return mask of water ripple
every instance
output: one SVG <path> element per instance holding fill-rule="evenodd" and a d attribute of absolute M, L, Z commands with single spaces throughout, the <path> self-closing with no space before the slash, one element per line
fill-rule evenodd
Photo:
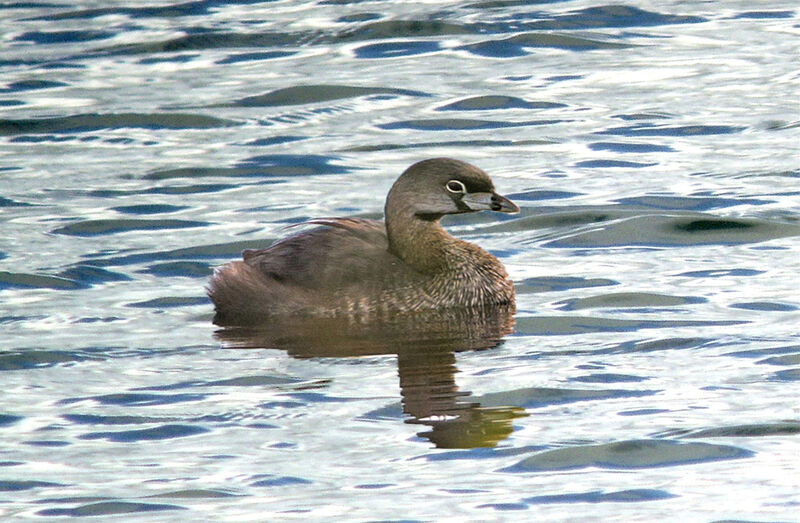
<path fill-rule="evenodd" d="M 11 93 L 35 90 L 48 89 L 68 86 L 69 84 L 63 82 L 44 80 L 22 80 L 20 81 L 12 82 L 5 85 L 4 87 L 0 87 L 0 93 Z"/>
<path fill-rule="evenodd" d="M 51 233 L 75 236 L 91 236 L 121 233 L 133 231 L 147 231 L 201 227 L 211 225 L 207 222 L 172 219 L 98 219 L 80 221 L 54 229 Z"/>
<path fill-rule="evenodd" d="M 49 516 L 88 517 L 157 512 L 175 510 L 186 510 L 186 508 L 176 505 L 118 501 L 105 501 L 94 503 L 85 504 L 72 508 L 56 508 L 44 509 L 37 512 L 37 515 Z"/>
<path fill-rule="evenodd" d="M 486 406 L 515 405 L 530 409 L 536 409 L 554 405 L 558 405 L 589 401 L 644 397 L 651 396 L 659 392 L 655 390 L 598 389 L 579 389 L 535 387 L 531 388 L 519 389 L 487 394 L 476 397 L 477 401 Z"/>
<path fill-rule="evenodd" d="M 638 331 L 644 329 L 674 329 L 684 327 L 706 327 L 740 325 L 747 322 L 728 320 L 723 321 L 683 320 L 626 320 L 607 318 L 568 316 L 538 316 L 534 317 L 521 317 L 516 320 L 516 333 L 521 335 L 534 336 L 566 336 L 585 333 L 620 332 Z"/>
<path fill-rule="evenodd" d="M 112 38 L 116 34 L 109 31 L 88 30 L 76 31 L 32 31 L 23 33 L 15 37 L 14 40 L 19 41 L 31 42 L 37 44 L 55 44 L 71 42 L 80 42 Z"/>
<path fill-rule="evenodd" d="M 466 45 L 461 48 L 477 55 L 496 58 L 514 58 L 529 54 L 526 48 L 551 48 L 575 51 L 587 51 L 605 49 L 621 49 L 634 47 L 630 44 L 604 41 L 582 37 L 554 34 L 530 33 L 494 40 L 488 40 L 474 44 Z"/>
<path fill-rule="evenodd" d="M 197 435 L 209 432 L 209 430 L 201 427 L 188 425 L 169 424 L 146 429 L 142 429 L 110 432 L 94 432 L 81 435 L 79 438 L 85 440 L 104 439 L 111 442 L 120 443 L 136 443 L 144 441 L 149 441 L 171 439 Z"/>
<path fill-rule="evenodd" d="M 363 59 L 379 59 L 405 57 L 422 54 L 435 52 L 441 49 L 440 45 L 436 42 L 426 41 L 396 41 L 391 43 L 369 44 L 355 48 L 355 57 Z"/>
<path fill-rule="evenodd" d="M 88 287 L 87 285 L 78 281 L 68 278 L 26 273 L 15 273 L 4 271 L 0 271 L 0 289 L 19 288 L 29 288 L 63 290 L 74 290 Z"/>
<path fill-rule="evenodd" d="M 685 438 L 710 438 L 733 437 L 748 437 L 787 436 L 792 436 L 800 434 L 800 423 L 796 422 L 780 422 L 776 423 L 746 424 L 694 430 L 682 436 Z"/>
<path fill-rule="evenodd" d="M 546 243 L 547 247 L 574 248 L 626 246 L 679 247 L 691 245 L 731 245 L 762 242 L 779 238 L 800 236 L 800 226 L 794 224 L 750 218 L 727 218 L 697 213 L 696 215 L 665 215 L 651 214 L 616 220 L 603 227 L 575 234 L 569 234 L 562 238 Z"/>
<path fill-rule="evenodd" d="M 629 309 L 648 308 L 675 307 L 685 305 L 704 303 L 709 300 L 699 296 L 678 296 L 650 293 L 607 293 L 597 296 L 565 300 L 557 303 L 560 310 L 570 311 L 597 308 L 620 308 Z"/>
<path fill-rule="evenodd" d="M 577 503 L 609 503 L 654 501 L 667 499 L 677 497 L 667 491 L 658 489 L 629 489 L 615 492 L 593 491 L 569 494 L 547 495 L 535 496 L 523 499 L 524 503 L 537 504 L 543 504 L 564 503 L 568 504 Z"/>
<path fill-rule="evenodd" d="M 235 101 L 235 105 L 247 107 L 269 107 L 299 105 L 323 102 L 336 100 L 377 95 L 384 95 L 422 97 L 431 96 L 423 92 L 406 89 L 373 87 L 365 87 L 342 85 L 301 85 L 276 90 L 260 95 L 246 97 Z"/>
<path fill-rule="evenodd" d="M 562 30 L 567 29 L 573 30 L 607 28 L 634 27 L 645 27 L 678 24 L 694 24 L 706 21 L 704 17 L 681 15 L 670 15 L 641 9 L 636 7 L 620 5 L 607 5 L 571 11 L 565 14 L 550 16 L 538 11 L 514 15 L 513 20 L 522 21 L 528 18 L 541 18 L 543 19 L 527 23 L 525 27 L 532 29 Z"/>
<path fill-rule="evenodd" d="M 153 130 L 162 129 L 202 129 L 228 127 L 238 125 L 237 122 L 204 115 L 192 114 L 146 113 L 118 113 L 116 114 L 82 114 L 70 116 L 32 119 L 0 119 L 0 136 L 55 133 L 83 133 L 105 129 L 140 128 Z"/>
<path fill-rule="evenodd" d="M 179 3 L 174 3 L 163 6 L 128 7 L 120 6 L 71 10 L 55 13 L 50 13 L 41 17 L 32 17 L 27 20 L 64 20 L 77 19 L 81 20 L 116 15 L 137 18 L 159 17 L 168 18 L 196 16 L 208 14 L 219 5 L 219 0 L 198 0 Z M 260 3 L 255 0 L 237 0 L 236 4 L 251 4 Z M 46 5 L 42 7 L 67 7 L 65 6 Z"/>
<path fill-rule="evenodd" d="M 518 97 L 495 95 L 486 95 L 466 98 L 437 108 L 438 111 L 448 111 L 452 110 L 465 111 L 488 110 L 515 109 L 550 109 L 567 107 L 566 104 L 552 102 L 528 101 Z"/>
<path fill-rule="evenodd" d="M 634 136 L 688 136 L 728 134 L 739 133 L 745 131 L 747 127 L 728 125 L 695 125 L 673 126 L 660 126 L 648 123 L 629 126 L 617 127 L 613 127 L 602 131 L 598 131 L 594 134 L 607 135 Z"/>
<path fill-rule="evenodd" d="M 63 484 L 45 481 L 31 480 L 11 481 L 5 480 L 0 480 L 0 491 L 13 492 L 42 488 L 62 487 L 66 485 Z"/>
<path fill-rule="evenodd" d="M 379 128 L 388 130 L 403 129 L 430 131 L 449 131 L 456 130 L 460 131 L 473 130 L 481 130 L 507 128 L 518 127 L 548 125 L 561 122 L 561 120 L 539 120 L 520 122 L 512 122 L 492 120 L 466 119 L 451 118 L 447 119 L 440 119 L 407 120 L 378 125 Z"/>
<path fill-rule="evenodd" d="M 739 447 L 706 443 L 686 443 L 668 440 L 631 440 L 597 445 L 574 446 L 542 452 L 526 458 L 512 466 L 502 469 L 501 472 L 519 473 L 579 469 L 590 467 L 613 469 L 627 469 L 675 466 L 713 461 L 751 457 L 755 453 Z"/>
<path fill-rule="evenodd" d="M 143 407 L 163 405 L 169 405 L 177 403 L 192 402 L 203 400 L 210 395 L 206 394 L 190 393 L 172 394 L 121 393 L 115 393 L 96 396 L 71 398 L 59 400 L 59 404 L 65 405 L 89 401 L 95 402 L 102 405 L 109 405 Z"/>
<path fill-rule="evenodd" d="M 0 427 L 5 427 L 13 424 L 23 419 L 23 417 L 14 415 L 6 414 L 0 414 Z"/>

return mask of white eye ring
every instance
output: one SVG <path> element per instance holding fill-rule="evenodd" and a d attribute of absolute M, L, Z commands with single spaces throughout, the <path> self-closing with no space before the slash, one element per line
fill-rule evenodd
<path fill-rule="evenodd" d="M 446 190 L 451 193 L 460 194 L 465 194 L 467 191 L 465 186 L 463 182 L 454 179 L 447 182 L 445 186 Z"/>

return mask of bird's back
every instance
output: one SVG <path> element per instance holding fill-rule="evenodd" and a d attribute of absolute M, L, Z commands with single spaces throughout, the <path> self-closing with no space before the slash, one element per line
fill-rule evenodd
<path fill-rule="evenodd" d="M 385 227 L 382 221 L 348 218 L 313 219 L 310 223 L 324 226 L 287 237 L 264 249 L 243 251 L 243 260 L 227 264 L 215 270 L 208 291 L 217 311 L 215 322 L 219 324 L 251 323 L 269 316 L 296 313 L 303 313 L 325 316 L 365 312 L 378 306 L 377 302 L 384 299 L 388 289 L 406 286 L 419 275 L 389 251 Z"/>

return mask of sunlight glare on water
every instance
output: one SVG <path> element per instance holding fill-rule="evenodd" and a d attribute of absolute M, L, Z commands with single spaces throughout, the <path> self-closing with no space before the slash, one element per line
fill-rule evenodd
<path fill-rule="evenodd" d="M 656 521 L 795 520 L 800 506 L 798 238 L 800 234 L 798 7 L 791 2 L 500 2 L 196 1 L 152 5 L 133 2 L 7 3 L 0 5 L 0 371 L 3 390 L 0 406 L 0 518 L 110 515 L 151 521 L 180 519 Z M 411 322 L 286 324 L 265 329 L 216 331 L 204 289 L 213 268 L 292 232 L 285 228 L 319 216 L 381 217 L 386 192 L 399 174 L 415 161 L 436 156 L 458 157 L 488 171 L 500 192 L 522 207 L 519 215 L 473 214 L 445 218 L 447 230 L 494 253 L 514 279 L 518 308 L 467 318 L 458 313 L 424 314 Z"/>

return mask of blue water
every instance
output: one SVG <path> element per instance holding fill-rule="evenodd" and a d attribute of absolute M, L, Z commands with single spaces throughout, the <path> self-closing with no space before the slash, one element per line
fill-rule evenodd
<path fill-rule="evenodd" d="M 198 1 L 170 4 L 59 2 L 0 3 L 0 438 L 0 518 L 107 517 L 148 520 L 370 520 L 713 521 L 717 520 L 796 521 L 800 506 L 800 302 L 797 291 L 800 243 L 800 74 L 796 53 L 800 11 L 793 2 L 476 2 Z M 352 332 L 327 325 L 257 333 L 217 333 L 204 289 L 213 267 L 285 235 L 287 226 L 323 216 L 379 217 L 390 184 L 410 163 L 439 155 L 473 162 L 491 174 L 499 191 L 521 205 L 518 216 L 472 215 L 446 219 L 448 230 L 491 251 L 504 262 L 517 288 L 517 311 L 509 334 L 493 320 L 471 325 L 470 339 L 450 339 L 462 319 L 429 316 L 416 325 L 379 325 Z"/>

